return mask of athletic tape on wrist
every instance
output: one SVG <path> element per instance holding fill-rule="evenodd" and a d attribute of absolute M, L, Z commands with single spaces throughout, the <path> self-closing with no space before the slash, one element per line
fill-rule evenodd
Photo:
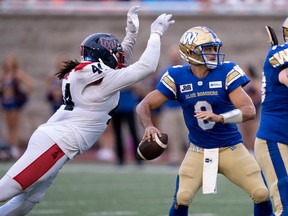
<path fill-rule="evenodd" d="M 242 113 L 239 109 L 235 109 L 233 110 L 219 115 L 222 115 L 224 120 L 224 124 L 228 123 L 233 124 L 243 123 L 242 122 L 243 120 Z"/>

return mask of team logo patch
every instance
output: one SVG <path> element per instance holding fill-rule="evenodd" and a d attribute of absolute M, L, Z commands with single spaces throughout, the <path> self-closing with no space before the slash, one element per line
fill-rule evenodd
<path fill-rule="evenodd" d="M 216 81 L 212 82 L 209 82 L 209 88 L 222 88 L 222 82 L 220 81 Z"/>
<path fill-rule="evenodd" d="M 109 50 L 113 50 L 116 46 L 117 48 L 117 43 L 114 38 L 101 38 L 99 39 L 102 46 Z"/>
<path fill-rule="evenodd" d="M 198 34 L 198 32 L 184 32 L 186 33 L 182 36 L 181 40 L 181 44 L 185 45 L 187 44 L 191 46 L 192 45 L 194 40 L 197 38 Z"/>
<path fill-rule="evenodd" d="M 183 93 L 184 92 L 188 92 L 193 91 L 193 88 L 192 84 L 183 84 L 185 85 L 180 85 L 180 92 Z"/>

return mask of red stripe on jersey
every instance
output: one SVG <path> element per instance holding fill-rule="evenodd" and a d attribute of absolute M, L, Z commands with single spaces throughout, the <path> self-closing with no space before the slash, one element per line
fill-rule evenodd
<path fill-rule="evenodd" d="M 75 67 L 75 72 L 78 70 L 82 70 L 85 66 L 92 63 L 93 62 L 83 62 L 85 63 L 81 63 Z"/>
<path fill-rule="evenodd" d="M 17 181 L 21 186 L 23 190 L 24 190 L 30 186 L 45 174 L 64 154 L 64 153 L 59 147 L 57 144 L 55 144 L 51 147 L 39 157 L 28 166 L 16 176 L 13 179 Z"/>

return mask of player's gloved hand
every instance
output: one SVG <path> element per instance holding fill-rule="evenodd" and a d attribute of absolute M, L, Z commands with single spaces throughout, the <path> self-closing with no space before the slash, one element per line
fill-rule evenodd
<path fill-rule="evenodd" d="M 166 30 L 167 30 L 169 26 L 175 22 L 174 20 L 170 20 L 172 16 L 172 14 L 165 14 L 165 13 L 158 16 L 158 17 L 151 25 L 151 33 L 156 33 L 162 36 Z"/>
<path fill-rule="evenodd" d="M 127 14 L 127 24 L 126 31 L 131 33 L 135 33 L 137 34 L 139 30 L 139 24 L 138 13 L 141 11 L 139 6 L 135 6 L 131 8 L 130 9 Z"/>

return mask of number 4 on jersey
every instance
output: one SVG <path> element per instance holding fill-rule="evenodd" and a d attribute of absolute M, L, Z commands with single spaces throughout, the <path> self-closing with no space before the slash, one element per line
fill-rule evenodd
<path fill-rule="evenodd" d="M 92 69 L 93 73 L 96 73 L 101 74 L 103 69 L 102 68 L 100 63 L 98 63 L 97 66 L 93 64 L 92 65 Z"/>

